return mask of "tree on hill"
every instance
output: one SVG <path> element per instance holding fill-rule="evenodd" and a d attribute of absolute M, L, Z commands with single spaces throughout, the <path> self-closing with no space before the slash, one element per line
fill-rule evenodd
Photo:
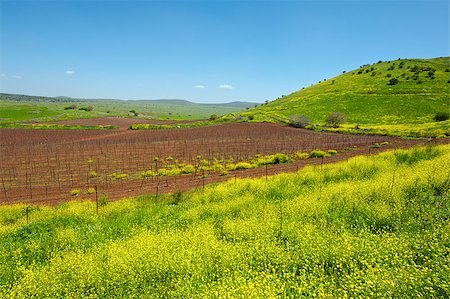
<path fill-rule="evenodd" d="M 389 81 L 388 85 L 395 85 L 399 83 L 399 80 L 396 78 L 391 78 Z"/>
<path fill-rule="evenodd" d="M 450 119 L 450 113 L 448 112 L 437 112 L 434 117 L 434 120 L 437 121 L 445 121 L 449 119 Z"/>
<path fill-rule="evenodd" d="M 93 106 L 89 106 L 85 107 L 82 107 L 77 110 L 83 110 L 89 112 L 93 110 Z"/>
<path fill-rule="evenodd" d="M 301 115 L 293 115 L 295 116 L 291 116 L 289 121 L 289 125 L 296 128 L 304 128 L 310 124 L 311 123 L 311 119 L 309 117 Z"/>
<path fill-rule="evenodd" d="M 346 115 L 342 113 L 338 112 L 333 112 L 329 114 L 325 121 L 327 125 L 334 127 L 339 127 L 339 125 L 344 123 L 346 119 Z"/>

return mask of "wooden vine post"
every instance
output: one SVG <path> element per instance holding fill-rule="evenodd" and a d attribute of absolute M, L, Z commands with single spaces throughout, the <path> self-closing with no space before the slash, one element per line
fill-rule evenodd
<path fill-rule="evenodd" d="M 99 205 L 98 194 L 98 190 L 97 185 L 94 186 L 95 190 L 96 206 L 96 211 L 98 215 L 99 212 Z"/>

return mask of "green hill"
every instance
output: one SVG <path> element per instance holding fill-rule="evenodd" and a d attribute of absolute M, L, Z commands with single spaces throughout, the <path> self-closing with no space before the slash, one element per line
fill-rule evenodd
<path fill-rule="evenodd" d="M 303 115 L 309 117 L 314 124 L 323 125 L 327 116 L 333 112 L 341 112 L 347 116 L 347 124 L 342 128 L 364 127 L 370 131 L 377 130 L 391 131 L 395 136 L 395 129 L 404 130 L 412 124 L 424 132 L 416 132 L 416 135 L 428 135 L 427 131 L 437 131 L 433 134 L 444 134 L 449 132 L 449 121 L 437 123 L 432 119 L 437 112 L 449 112 L 450 65 L 448 57 L 430 59 L 408 59 L 373 63 L 342 74 L 291 94 L 246 111 L 242 116 L 247 117 L 255 121 L 269 121 L 273 120 L 287 122 L 290 116 L 297 115 Z"/>

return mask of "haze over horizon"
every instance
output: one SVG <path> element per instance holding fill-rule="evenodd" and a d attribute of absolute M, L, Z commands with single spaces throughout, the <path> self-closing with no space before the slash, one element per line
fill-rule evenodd
<path fill-rule="evenodd" d="M 25 1 L 1 0 L 0 5 L 0 92 L 45 96 L 66 96 L 78 98 L 147 99 L 183 99 L 200 103 L 213 103 L 239 101 L 260 102 L 273 99 L 368 63 L 399 58 L 428 58 L 449 56 L 449 1 L 282 1 L 67 1 Z"/>

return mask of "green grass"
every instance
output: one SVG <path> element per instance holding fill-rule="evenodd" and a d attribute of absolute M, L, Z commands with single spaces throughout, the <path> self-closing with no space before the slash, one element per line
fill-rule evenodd
<path fill-rule="evenodd" d="M 347 123 L 370 129 L 374 125 L 420 125 L 434 122 L 433 117 L 437 112 L 444 112 L 449 110 L 450 75 L 448 71 L 450 67 L 449 57 L 430 59 L 408 59 L 377 63 L 354 70 L 314 85 L 242 113 L 241 116 L 248 117 L 254 121 L 273 121 L 288 122 L 290 116 L 297 115 L 306 115 L 316 124 L 323 125 L 327 116 L 332 112 L 340 112 L 347 115 Z M 397 78 L 400 82 L 395 85 L 388 85 L 391 78 Z M 431 69 L 436 70 L 432 76 L 428 75 Z M 412 72 L 416 66 L 418 71 Z M 448 128 L 445 133 L 450 135 Z"/>
<path fill-rule="evenodd" d="M 0 206 L 0 297 L 17 298 L 110 297 L 229 298 L 268 298 L 279 297 L 302 298 L 337 298 L 352 297 L 375 298 L 447 298 L 450 294 L 450 283 L 448 258 L 450 201 L 448 196 L 450 147 L 448 145 L 389 152 L 371 157 L 357 157 L 345 162 L 319 168 L 308 167 L 295 174 L 284 174 L 264 179 L 245 179 L 209 186 L 205 190 L 155 197 L 147 196 L 102 204 L 98 216 L 93 202 L 71 202 L 55 207 L 31 207 L 27 225 L 25 205 Z"/>
<path fill-rule="evenodd" d="M 4 102 L 0 101 L 0 122 L 13 121 L 20 121 L 33 119 L 38 118 L 49 117 L 58 115 L 59 111 L 55 110 L 51 110 L 47 107 L 35 105 L 11 105 Z"/>
<path fill-rule="evenodd" d="M 115 129 L 118 127 L 111 125 L 72 125 L 50 124 L 38 124 L 20 123 L 15 122 L 11 123 L 0 123 L 0 128 L 16 128 L 27 129 L 50 130 L 108 130 Z"/>

